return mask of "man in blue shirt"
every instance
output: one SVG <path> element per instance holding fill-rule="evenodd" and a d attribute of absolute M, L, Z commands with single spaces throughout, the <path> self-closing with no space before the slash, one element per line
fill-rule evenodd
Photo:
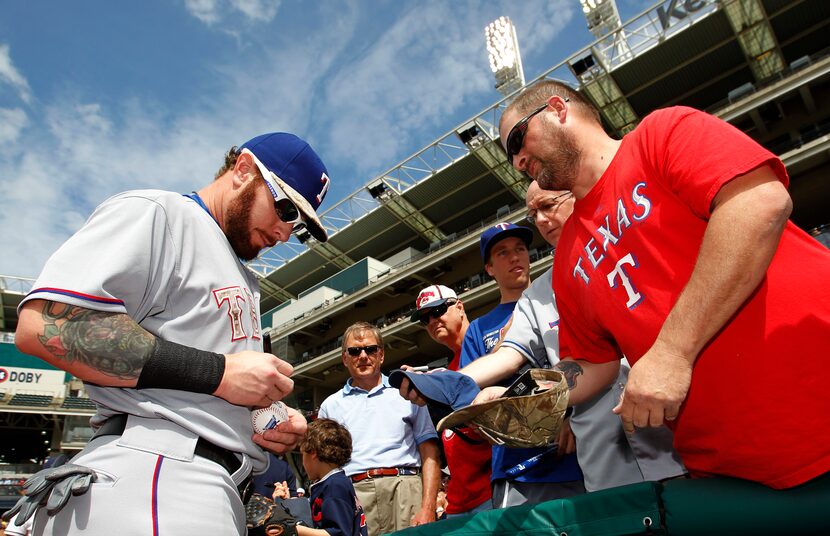
<path fill-rule="evenodd" d="M 471 322 L 462 346 L 461 363 L 462 368 L 494 349 L 513 313 L 516 303 L 530 283 L 528 247 L 532 241 L 533 233 L 529 228 L 517 226 L 511 223 L 500 223 L 483 232 L 480 239 L 480 249 L 487 273 L 495 279 L 501 294 L 500 303 L 493 310 Z M 575 454 L 571 453 L 560 456 L 556 447 L 525 449 L 513 449 L 494 445 L 492 469 L 493 505 L 498 508 L 529 503 L 536 503 L 585 492 L 582 475 Z"/>
<path fill-rule="evenodd" d="M 320 407 L 319 416 L 332 419 L 343 424 L 353 437 L 352 459 L 343 468 L 346 475 L 350 477 L 366 516 L 369 536 L 375 536 L 409 527 L 435 521 L 436 500 L 440 477 L 439 451 L 436 432 L 426 408 L 417 406 L 401 398 L 397 389 L 390 387 L 387 376 L 380 373 L 384 358 L 382 335 L 376 327 L 364 322 L 359 322 L 347 328 L 344 334 L 342 357 L 344 365 L 351 375 L 344 388 L 328 397 Z"/>

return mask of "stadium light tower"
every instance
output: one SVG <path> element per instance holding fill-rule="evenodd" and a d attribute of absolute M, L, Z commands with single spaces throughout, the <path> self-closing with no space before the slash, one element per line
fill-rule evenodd
<path fill-rule="evenodd" d="M 621 27 L 621 21 L 615 0 L 580 0 L 584 14 L 587 20 L 589 31 L 598 39 L 602 38 Z"/>
<path fill-rule="evenodd" d="M 525 85 L 525 81 L 515 28 L 508 17 L 502 16 L 489 24 L 485 29 L 486 45 L 488 53 L 490 66 L 496 80 L 495 88 L 505 97 Z"/>

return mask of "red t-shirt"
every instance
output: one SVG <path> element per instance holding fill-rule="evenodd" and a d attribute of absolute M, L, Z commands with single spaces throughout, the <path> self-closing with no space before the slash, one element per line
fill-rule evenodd
<path fill-rule="evenodd" d="M 491 490 L 490 483 L 492 447 L 473 430 L 468 427 L 460 430 L 468 437 L 481 442 L 476 444 L 471 444 L 460 437 L 451 430 L 446 430 L 441 434 L 446 461 L 451 473 L 446 492 L 448 505 L 446 509 L 446 514 L 454 514 L 463 513 L 483 503 L 491 498 Z M 460 351 L 448 366 L 449 370 L 458 370 Z"/>
<path fill-rule="evenodd" d="M 707 114 L 689 108 L 677 107 L 653 112 L 624 139 L 609 167 L 585 198 L 576 202 L 573 214 L 565 226 L 555 255 L 554 284 L 560 315 L 560 353 L 595 362 L 608 362 L 624 354 L 633 365 L 650 347 L 691 274 L 710 214 L 710 205 L 724 183 L 767 164 L 786 186 L 789 179 L 780 160 L 734 127 Z M 695 475 L 726 475 L 752 480 L 780 489 L 799 484 L 830 471 L 830 251 L 789 222 L 765 278 L 743 306 L 702 351 L 694 366 L 690 390 L 675 426 L 675 445 L 687 468 Z"/>

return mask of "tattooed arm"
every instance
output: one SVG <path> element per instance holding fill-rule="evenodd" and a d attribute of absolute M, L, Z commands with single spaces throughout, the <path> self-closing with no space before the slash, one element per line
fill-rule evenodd
<path fill-rule="evenodd" d="M 56 302 L 41 300 L 31 300 L 21 309 L 15 340 L 17 347 L 23 352 L 37 357 L 87 382 L 110 387 L 136 387 L 144 367 L 150 360 L 163 370 L 155 376 L 165 376 L 163 362 L 184 361 L 185 369 L 190 362 L 186 359 L 199 359 L 199 354 L 210 354 L 204 351 L 192 349 L 188 352 L 168 356 L 153 352 L 163 344 L 126 314 L 102 312 Z M 249 406 L 267 406 L 273 401 L 281 399 L 293 390 L 292 366 L 273 355 L 247 350 L 240 353 L 221 355 L 224 368 L 219 370 L 216 380 L 218 384 L 212 394 L 235 404 Z M 194 366 L 177 376 L 167 375 L 174 385 L 161 387 L 198 392 L 210 392 L 189 387 L 185 379 L 199 375 Z M 144 387 L 160 387 L 151 384 Z"/>
<path fill-rule="evenodd" d="M 619 373 L 620 365 L 619 360 L 599 364 L 565 357 L 552 368 L 561 372 L 567 381 L 570 392 L 569 399 L 569 405 L 574 406 L 592 399 L 615 381 Z"/>
<path fill-rule="evenodd" d="M 26 303 L 20 312 L 15 341 L 18 348 L 23 352 L 37 357 L 83 380 L 105 386 L 134 387 L 144 364 L 151 356 L 155 343 L 155 337 L 141 327 L 126 314 L 102 312 L 50 301 L 33 300 Z"/>

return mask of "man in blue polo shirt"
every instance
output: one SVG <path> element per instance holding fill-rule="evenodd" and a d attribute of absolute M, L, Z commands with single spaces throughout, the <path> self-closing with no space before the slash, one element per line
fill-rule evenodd
<path fill-rule="evenodd" d="M 480 249 L 487 273 L 495 279 L 500 291 L 500 303 L 493 310 L 471 322 L 462 346 L 461 363 L 462 368 L 494 349 L 513 313 L 516 303 L 530 283 L 528 247 L 532 241 L 533 233 L 529 228 L 517 226 L 511 223 L 500 223 L 483 232 L 480 239 Z M 492 468 L 493 505 L 497 508 L 545 501 L 584 493 L 583 476 L 574 453 L 559 456 L 558 448 L 513 449 L 494 445 Z"/>
<path fill-rule="evenodd" d="M 350 477 L 365 513 L 369 536 L 375 536 L 413 526 L 435 521 L 437 492 L 440 481 L 440 456 L 436 432 L 426 408 L 417 406 L 401 398 L 397 389 L 390 387 L 387 376 L 381 373 L 384 356 L 382 335 L 376 327 L 364 322 L 359 322 L 347 328 L 343 337 L 343 363 L 351 376 L 344 388 L 328 397 L 320 407 L 319 417 L 326 417 L 339 422 L 350 432 L 353 441 L 351 459 L 343 468 L 346 475 Z"/>

